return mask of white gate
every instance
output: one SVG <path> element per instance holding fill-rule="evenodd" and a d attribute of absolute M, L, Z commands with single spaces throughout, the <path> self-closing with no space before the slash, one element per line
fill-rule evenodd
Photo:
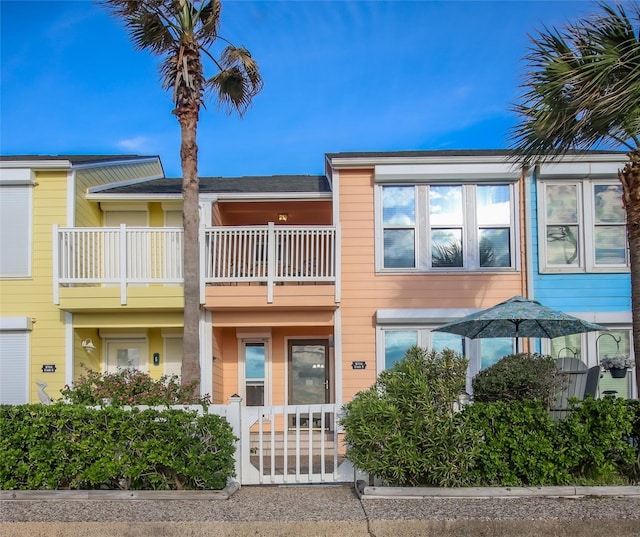
<path fill-rule="evenodd" d="M 327 483 L 347 481 L 353 478 L 344 459 L 344 450 L 340 450 L 340 439 L 338 423 L 338 404 L 316 404 L 310 405 L 255 407 L 241 407 L 241 432 L 240 436 L 238 476 L 242 485 L 255 484 L 282 484 Z"/>

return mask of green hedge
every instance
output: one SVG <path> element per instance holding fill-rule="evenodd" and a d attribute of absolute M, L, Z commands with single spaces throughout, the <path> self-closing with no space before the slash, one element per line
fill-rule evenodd
<path fill-rule="evenodd" d="M 355 467 L 393 486 L 528 486 L 580 484 L 603 485 L 640 483 L 640 402 L 611 397 L 573 401 L 568 417 L 554 421 L 546 409 L 544 398 L 489 402 L 476 402 L 455 413 L 453 403 L 464 386 L 466 361 L 448 349 L 439 354 L 414 347 L 392 368 L 383 372 L 374 386 L 358 394 L 345 406 L 342 420 L 347 448 L 346 456 Z"/>
<path fill-rule="evenodd" d="M 49 406 L 39 405 L 0 405 L 0 484 L 2 489 L 129 489 L 135 490 L 221 489 L 226 486 L 228 478 L 234 476 L 234 446 L 235 438 L 227 421 L 216 415 L 197 416 L 195 412 L 180 410 L 126 410 L 115 407 L 96 409 L 75 405 L 57 404 Z"/>

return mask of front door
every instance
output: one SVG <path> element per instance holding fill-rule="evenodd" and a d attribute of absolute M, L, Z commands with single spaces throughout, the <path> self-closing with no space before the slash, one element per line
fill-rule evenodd
<path fill-rule="evenodd" d="M 147 344 L 145 339 L 125 339 L 119 340 L 111 339 L 106 341 L 106 357 L 105 372 L 114 373 L 124 369 L 137 369 L 146 372 L 148 371 L 147 352 Z"/>
<path fill-rule="evenodd" d="M 331 390 L 328 340 L 318 339 L 306 339 L 304 340 L 289 340 L 288 346 L 289 368 L 288 372 L 289 386 L 288 401 L 290 405 L 304 405 L 329 403 Z M 309 415 L 300 416 L 300 427 L 320 427 L 320 416 L 315 414 L 309 424 Z M 293 422 L 291 426 L 297 426 Z"/>

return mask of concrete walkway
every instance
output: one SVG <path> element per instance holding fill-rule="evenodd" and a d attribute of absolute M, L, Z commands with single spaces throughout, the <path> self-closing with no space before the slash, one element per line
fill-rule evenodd
<path fill-rule="evenodd" d="M 246 486 L 222 500 L 207 495 L 177 495 L 152 498 L 148 494 L 127 499 L 95 495 L 78 499 L 39 495 L 30 499 L 4 491 L 0 496 L 0 536 L 5 537 L 205 537 L 243 537 L 247 536 L 286 537 L 322 536 L 357 537 L 415 536 L 462 537 L 480 536 L 491 537 L 519 536 L 564 537 L 640 537 L 640 487 L 590 488 L 588 497 L 575 492 L 558 498 L 559 489 L 502 489 L 494 497 L 489 491 L 498 489 L 479 489 L 456 497 L 430 494 L 425 490 L 414 496 L 403 494 L 399 497 L 361 488 L 360 495 L 352 485 L 318 486 Z M 521 490 L 531 490 L 528 495 Z"/>

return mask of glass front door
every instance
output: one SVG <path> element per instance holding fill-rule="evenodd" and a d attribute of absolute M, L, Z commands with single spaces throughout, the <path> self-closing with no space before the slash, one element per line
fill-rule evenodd
<path fill-rule="evenodd" d="M 288 345 L 289 367 L 289 405 L 323 404 L 330 402 L 331 391 L 329 353 L 328 340 L 290 340 Z M 321 427 L 321 414 L 313 414 L 310 425 L 308 413 L 300 416 L 300 427 Z M 295 416 L 292 416 L 291 426 L 295 426 Z"/>

